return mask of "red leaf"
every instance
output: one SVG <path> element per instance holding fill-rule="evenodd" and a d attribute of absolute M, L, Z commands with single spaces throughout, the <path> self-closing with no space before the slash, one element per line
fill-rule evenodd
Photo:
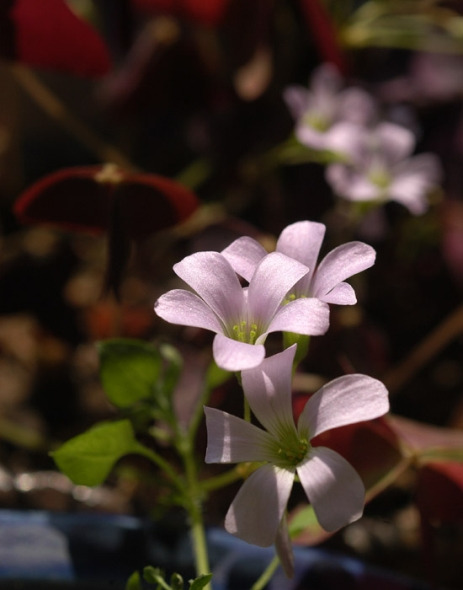
<path fill-rule="evenodd" d="M 131 240 L 141 239 L 155 232 L 182 222 L 192 214 L 198 205 L 196 197 L 185 187 L 167 178 L 152 174 L 128 173 L 111 164 L 64 169 L 49 175 L 35 183 L 20 196 L 14 206 L 14 211 L 20 221 L 27 223 L 42 223 L 63 229 L 97 233 L 108 231 L 108 259 L 106 267 L 105 291 L 110 290 L 118 297 L 123 274 L 130 256 Z"/>
<path fill-rule="evenodd" d="M 84 76 L 101 76 L 110 69 L 111 62 L 107 48 L 97 32 L 89 25 L 74 14 L 63 0 L 8 0 L 0 9 L 0 55 L 5 58 L 20 61 L 32 66 L 56 69 Z"/>
<path fill-rule="evenodd" d="M 348 65 L 346 56 L 340 45 L 338 35 L 332 19 L 320 0 L 301 0 L 301 6 L 308 27 L 318 49 L 322 60 L 328 62 L 333 63 L 344 76 L 348 74 Z"/>
<path fill-rule="evenodd" d="M 165 13 L 190 20 L 196 21 L 209 26 L 218 26 L 223 17 L 230 0 L 132 0 L 135 7 L 141 11 L 152 13 Z"/>
<path fill-rule="evenodd" d="M 129 173 L 110 165 L 68 168 L 52 173 L 35 183 L 20 195 L 14 206 L 14 212 L 20 221 L 26 223 L 42 223 L 63 229 L 96 233 L 109 230 L 117 207 L 123 228 L 128 237 L 133 239 L 142 238 L 150 234 L 181 222 L 188 218 L 198 206 L 197 198 L 187 189 L 178 183 L 162 176 L 151 174 Z"/>
<path fill-rule="evenodd" d="M 463 463 L 451 461 L 447 462 L 428 462 L 419 471 L 417 483 L 416 500 L 417 505 L 423 517 L 428 521 L 448 522 L 463 521 Z"/>

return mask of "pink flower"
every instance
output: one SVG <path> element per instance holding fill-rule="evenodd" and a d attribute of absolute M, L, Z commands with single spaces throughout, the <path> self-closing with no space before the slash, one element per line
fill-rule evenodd
<path fill-rule="evenodd" d="M 361 517 L 363 510 L 365 489 L 361 479 L 351 465 L 335 451 L 325 447 L 311 447 L 311 440 L 319 434 L 333 428 L 376 418 L 386 413 L 389 408 L 387 391 L 383 384 L 368 376 L 356 374 L 340 377 L 325 385 L 309 399 L 296 425 L 292 414 L 291 389 L 292 366 L 296 345 L 276 355 L 266 358 L 259 367 L 242 372 L 243 389 L 253 412 L 263 428 L 217 409 L 205 407 L 208 438 L 206 463 L 264 462 L 246 479 L 232 503 L 225 518 L 225 530 L 253 544 L 265 547 L 273 543 L 281 533 L 281 525 L 296 473 L 321 525 L 326 531 L 334 531 Z"/>
<path fill-rule="evenodd" d="M 370 267 L 374 264 L 376 254 L 372 247 L 364 243 L 355 241 L 344 244 L 335 248 L 325 256 L 317 267 L 317 261 L 325 233 L 326 228 L 324 224 L 307 221 L 300 221 L 286 227 L 279 236 L 276 247 L 276 251 L 302 263 L 310 269 L 308 273 L 293 285 L 287 296 L 288 299 L 309 298 L 315 298 L 326 303 L 349 305 L 355 304 L 357 300 L 353 288 L 347 283 L 345 279 Z M 237 239 L 222 252 L 237 273 L 247 280 L 251 277 L 256 266 L 263 257 L 267 255 L 267 251 L 256 241 L 248 237 L 243 237 Z"/>
<path fill-rule="evenodd" d="M 372 97 L 364 90 L 354 87 L 343 89 L 343 80 L 336 68 L 331 64 L 323 64 L 315 70 L 311 78 L 309 89 L 299 86 L 289 86 L 284 93 L 284 98 L 292 115 L 296 121 L 295 134 L 298 140 L 307 147 L 318 150 L 328 150 L 345 154 L 349 154 L 349 138 L 343 127 L 344 123 L 353 123 L 357 125 L 368 125 L 376 115 L 376 106 Z"/>
<path fill-rule="evenodd" d="M 412 132 L 406 128 L 392 123 L 383 123 L 372 129 L 365 129 L 360 133 L 356 131 L 350 164 L 334 163 L 327 167 L 326 176 L 335 193 L 351 201 L 384 202 L 391 200 L 399 202 L 406 207 L 414 214 L 422 214 L 427 208 L 427 196 L 430 190 L 437 185 L 441 177 L 441 168 L 437 157 L 433 154 L 422 154 L 410 157 L 415 147 L 415 139 Z"/>
<path fill-rule="evenodd" d="M 181 289 L 174 289 L 161 296 L 155 304 L 155 311 L 162 318 L 171 323 L 208 329 L 216 333 L 213 344 L 213 355 L 218 366 L 230 371 L 239 371 L 260 365 L 265 356 L 264 342 L 269 332 L 286 331 L 306 335 L 320 335 L 325 333 L 329 326 L 329 310 L 327 304 L 314 299 L 300 299 L 286 302 L 286 295 L 297 282 L 310 271 L 305 265 L 280 253 L 271 253 L 261 259 L 254 269 L 247 288 L 242 287 L 235 272 L 225 256 L 217 252 L 199 252 L 185 258 L 174 266 L 174 270 L 196 293 Z"/>

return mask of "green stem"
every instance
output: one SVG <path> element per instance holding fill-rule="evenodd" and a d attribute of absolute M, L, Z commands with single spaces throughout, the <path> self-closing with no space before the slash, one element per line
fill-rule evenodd
<path fill-rule="evenodd" d="M 152 450 L 140 444 L 133 449 L 133 452 L 143 456 L 147 458 L 155 464 L 166 473 L 170 480 L 174 483 L 178 490 L 184 493 L 185 486 L 185 482 L 183 480 L 171 466 L 170 463 L 163 459 L 159 454 Z"/>
<path fill-rule="evenodd" d="M 178 449 L 183 459 L 187 483 L 187 494 L 185 494 L 185 507 L 189 514 L 191 523 L 191 532 L 197 577 L 210 573 L 209 561 L 207 547 L 204 523 L 202 514 L 201 489 L 197 474 L 197 470 L 193 452 L 193 448 L 188 439 L 185 439 Z M 204 588 L 207 590 L 212 590 L 209 584 Z"/>
<path fill-rule="evenodd" d="M 223 487 L 238 480 L 242 479 L 242 472 L 238 469 L 234 468 L 216 476 L 210 478 L 201 482 L 201 489 L 206 492 L 214 491 Z"/>
<path fill-rule="evenodd" d="M 251 588 L 251 590 L 261 590 L 265 587 L 272 577 L 278 567 L 280 562 L 278 556 L 275 556 L 266 568 L 258 579 Z"/>

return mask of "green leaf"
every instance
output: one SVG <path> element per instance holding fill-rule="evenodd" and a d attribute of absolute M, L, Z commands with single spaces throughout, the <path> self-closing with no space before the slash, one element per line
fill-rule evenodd
<path fill-rule="evenodd" d="M 193 580 L 189 580 L 190 587 L 189 585 L 189 590 L 201 590 L 210 583 L 210 582 L 212 578 L 212 574 L 204 574 Z"/>
<path fill-rule="evenodd" d="M 170 580 L 171 589 L 174 590 L 183 590 L 184 586 L 184 584 L 183 579 L 181 575 L 177 573 L 173 573 Z"/>
<path fill-rule="evenodd" d="M 100 357 L 100 376 L 103 387 L 108 398 L 114 405 L 120 408 L 128 408 L 140 401 L 152 398 L 155 394 L 161 376 L 162 364 L 162 358 L 160 352 L 152 345 L 143 341 L 132 339 L 113 339 L 100 342 L 98 346 Z"/>
<path fill-rule="evenodd" d="M 136 571 L 131 575 L 126 584 L 125 589 L 126 590 L 142 590 L 142 587 L 139 572 Z"/>
<path fill-rule="evenodd" d="M 122 420 L 116 422 L 102 423 L 79 435 L 67 441 L 58 450 L 51 453 L 54 460 L 60 470 L 64 473 L 76 484 L 94 486 L 103 483 L 116 462 L 123 456 L 137 451 L 140 446 L 134 436 L 133 429 L 129 420 Z"/>

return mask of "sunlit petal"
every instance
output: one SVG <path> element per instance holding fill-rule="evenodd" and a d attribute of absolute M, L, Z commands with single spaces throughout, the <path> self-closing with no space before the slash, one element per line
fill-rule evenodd
<path fill-rule="evenodd" d="M 279 468 L 272 465 L 264 465 L 252 474 L 243 484 L 228 510 L 225 521 L 225 527 L 228 532 L 250 543 L 260 546 L 268 546 L 274 543 L 280 523 L 284 513 L 294 480 L 294 473 L 289 470 Z"/>
<path fill-rule="evenodd" d="M 249 285 L 248 292 L 248 299 L 249 313 L 255 322 L 265 328 L 268 326 L 274 315 L 281 304 L 285 296 L 295 283 L 308 273 L 308 268 L 304 265 L 296 260 L 277 252 L 273 252 L 264 257 L 258 265 Z"/>
<path fill-rule="evenodd" d="M 315 336 L 325 334 L 329 327 L 329 308 L 327 304 L 315 298 L 300 298 L 288 303 L 279 309 L 277 313 L 267 329 L 267 333 L 278 331 L 293 332 L 299 334 Z"/>
<path fill-rule="evenodd" d="M 325 431 L 341 426 L 373 419 L 385 414 L 389 409 L 388 393 L 386 387 L 379 381 L 366 375 L 352 374 L 340 377 L 326 384 L 309 399 L 299 418 L 298 429 L 300 433 L 306 433 L 312 438 Z"/>
<path fill-rule="evenodd" d="M 257 418 L 264 427 L 277 438 L 283 438 L 285 433 L 289 431 L 296 433 L 296 429 L 293 416 L 291 397 L 292 365 L 296 350 L 296 344 L 279 353 L 263 360 L 261 364 L 254 369 L 243 371 L 241 375 L 244 392 L 251 408 Z"/>
<path fill-rule="evenodd" d="M 268 254 L 264 247 L 255 240 L 249 237 L 245 236 L 239 238 L 233 242 L 220 253 L 229 261 L 235 272 L 249 282 L 254 274 L 257 265 L 264 256 Z"/>
<path fill-rule="evenodd" d="M 281 233 L 277 242 L 276 250 L 305 264 L 309 269 L 311 275 L 315 268 L 326 229 L 325 225 L 320 223 L 307 221 L 300 221 L 287 226 Z"/>
<path fill-rule="evenodd" d="M 239 317 L 243 306 L 243 299 L 242 288 L 236 274 L 228 261 L 219 252 L 198 252 L 183 259 L 173 267 L 176 274 L 190 286 L 211 308 L 225 324 Z"/>
<path fill-rule="evenodd" d="M 262 461 L 273 461 L 276 455 L 272 452 L 275 442 L 271 435 L 260 428 L 237 417 L 214 408 L 205 407 L 206 422 L 208 439 L 205 459 L 205 463 L 232 463 Z"/>
<path fill-rule="evenodd" d="M 154 309 L 158 316 L 171 323 L 202 328 L 216 332 L 223 332 L 223 326 L 217 317 L 210 308 L 203 300 L 196 295 L 188 291 L 180 289 L 176 289 L 168 292 L 163 295 L 156 301 Z"/>
<path fill-rule="evenodd" d="M 351 242 L 338 246 L 326 255 L 319 265 L 315 273 L 312 283 L 312 293 L 314 297 L 322 297 L 330 292 L 337 284 L 354 275 L 370 267 L 375 263 L 376 253 L 372 247 L 365 243 L 357 242 Z"/>
<path fill-rule="evenodd" d="M 302 464 L 297 467 L 298 476 L 310 502 L 313 506 L 315 513 L 320 524 L 326 531 L 333 532 L 361 517 L 365 498 L 365 491 L 363 483 L 356 471 L 346 460 L 337 453 L 325 447 L 312 448 L 308 459 Z"/>
<path fill-rule="evenodd" d="M 229 371 L 238 371 L 252 368 L 257 366 L 261 363 L 265 356 L 265 349 L 263 344 L 249 344 L 234 340 L 221 334 L 217 334 L 213 342 L 213 356 L 218 366 Z"/>

